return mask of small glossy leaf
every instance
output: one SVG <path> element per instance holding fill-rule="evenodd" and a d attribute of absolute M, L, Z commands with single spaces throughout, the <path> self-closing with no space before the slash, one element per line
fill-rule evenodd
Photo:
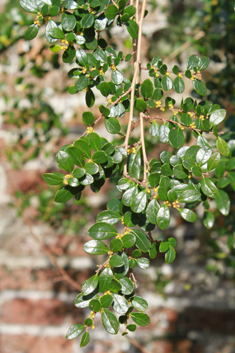
<path fill-rule="evenodd" d="M 128 295 L 132 293 L 134 289 L 134 285 L 132 281 L 128 278 L 125 277 L 120 279 L 120 283 L 122 287 L 121 290 L 123 294 Z"/>
<path fill-rule="evenodd" d="M 190 189 L 183 191 L 179 198 L 178 199 L 179 202 L 187 203 L 196 202 L 194 201 L 199 201 L 201 198 L 201 194 L 195 189 Z"/>
<path fill-rule="evenodd" d="M 146 211 L 146 216 L 148 221 L 153 224 L 157 224 L 157 215 L 158 211 L 160 208 L 160 206 L 157 200 L 158 199 L 152 199 L 148 205 Z"/>
<path fill-rule="evenodd" d="M 185 208 L 183 209 L 179 209 L 179 212 L 182 218 L 187 221 L 190 222 L 194 222 L 197 220 L 197 216 L 196 213 L 189 209 L 185 209 Z"/>
<path fill-rule="evenodd" d="M 169 245 L 169 249 L 168 250 L 165 254 L 165 262 L 169 264 L 173 262 L 176 256 L 176 254 L 175 250 L 172 245 Z"/>
<path fill-rule="evenodd" d="M 123 247 L 126 248 L 130 248 L 135 244 L 136 240 L 136 239 L 135 235 L 130 233 L 131 234 L 126 234 L 122 237 Z"/>
<path fill-rule="evenodd" d="M 85 332 L 81 338 L 80 345 L 80 347 L 84 347 L 88 344 L 90 340 L 90 336 L 88 332 Z"/>
<path fill-rule="evenodd" d="M 219 124 L 223 121 L 226 116 L 226 110 L 224 109 L 221 109 L 214 111 L 210 116 L 209 120 L 210 126 L 211 127 L 217 126 Z"/>
<path fill-rule="evenodd" d="M 113 299 L 112 295 L 107 294 L 103 296 L 100 299 L 100 301 L 102 308 L 109 308 L 113 301 Z"/>
<path fill-rule="evenodd" d="M 119 323 L 116 317 L 113 313 L 106 309 L 103 309 L 102 312 L 101 316 L 103 325 L 106 331 L 111 334 L 117 334 L 119 330 Z"/>
<path fill-rule="evenodd" d="M 149 79 L 147 79 L 142 83 L 141 88 L 141 92 L 145 100 L 151 97 L 153 93 L 153 84 L 151 80 Z"/>
<path fill-rule="evenodd" d="M 136 260 L 137 264 L 141 269 L 145 269 L 149 268 L 150 264 L 149 260 L 146 258 L 139 258 L 137 259 Z"/>
<path fill-rule="evenodd" d="M 123 259 L 122 260 L 121 256 L 117 255 L 113 255 L 113 257 L 112 255 L 109 261 L 110 266 L 115 267 L 120 267 L 124 265 L 125 263 Z"/>
<path fill-rule="evenodd" d="M 92 299 L 89 303 L 89 305 L 90 309 L 96 312 L 99 312 L 101 308 L 101 306 L 100 301 L 96 299 Z"/>
<path fill-rule="evenodd" d="M 217 198 L 218 194 L 218 190 L 214 183 L 210 180 L 206 178 L 203 178 L 201 181 L 201 188 L 204 194 L 209 197 L 212 198 Z"/>
<path fill-rule="evenodd" d="M 150 323 L 150 319 L 149 319 L 148 315 L 147 315 L 143 313 L 130 313 L 131 317 L 136 324 L 140 326 L 146 326 Z"/>
<path fill-rule="evenodd" d="M 218 197 L 215 199 L 216 203 L 217 206 L 220 212 L 225 216 L 227 216 L 229 214 L 230 208 L 230 200 L 228 194 L 224 191 L 219 189 L 218 192 Z"/>
<path fill-rule="evenodd" d="M 64 175 L 60 173 L 56 172 L 52 173 L 47 173 L 42 175 L 43 180 L 48 184 L 51 185 L 58 185 L 62 183 L 63 183 L 64 177 Z"/>
<path fill-rule="evenodd" d="M 142 298 L 143 297 L 138 296 L 134 296 L 132 300 L 131 299 L 131 303 L 135 309 L 142 312 L 147 310 L 148 306 L 148 305 L 147 301 Z"/>
<path fill-rule="evenodd" d="M 94 255 L 99 255 L 108 253 L 109 249 L 108 248 L 102 241 L 96 240 L 91 240 L 84 244 L 83 249 L 86 253 Z"/>
<path fill-rule="evenodd" d="M 76 20 L 75 16 L 67 12 L 63 12 L 61 20 L 62 27 L 65 31 L 69 31 L 73 30 L 76 24 Z"/>
<path fill-rule="evenodd" d="M 71 326 L 67 332 L 65 337 L 67 338 L 65 339 L 73 339 L 79 336 L 80 335 L 81 335 L 85 328 L 85 325 L 80 324 L 76 324 L 72 326 Z"/>
<path fill-rule="evenodd" d="M 147 193 L 144 191 L 142 191 L 135 195 L 132 200 L 130 206 L 133 212 L 138 213 L 140 213 L 145 210 L 146 205 L 147 201 Z"/>
<path fill-rule="evenodd" d="M 167 75 L 164 75 L 162 78 L 162 82 L 161 80 L 163 90 L 168 91 L 170 91 L 171 90 L 173 86 L 171 78 Z"/>
<path fill-rule="evenodd" d="M 204 96 L 207 94 L 207 89 L 205 85 L 202 81 L 195 78 L 193 81 L 193 86 L 196 91 L 199 95 Z"/>
<path fill-rule="evenodd" d="M 174 130 L 174 128 L 170 130 L 169 135 L 169 141 L 171 145 L 175 148 L 179 149 L 180 148 L 184 145 L 185 141 L 185 140 L 183 132 L 179 126 L 177 126 Z"/>
<path fill-rule="evenodd" d="M 167 228 L 169 226 L 170 222 L 170 212 L 168 207 L 166 206 L 161 206 L 159 210 L 158 209 L 157 220 L 157 224 L 161 230 L 163 230 Z"/>
<path fill-rule="evenodd" d="M 225 140 L 224 140 L 220 137 L 218 137 L 216 141 L 216 146 L 220 153 L 225 156 L 228 156 L 230 151 L 229 152 L 229 147 Z"/>
<path fill-rule="evenodd" d="M 99 213 L 99 215 L 97 217 L 97 222 L 103 222 L 108 223 L 112 225 L 113 225 L 121 221 L 122 217 L 118 212 L 110 211 L 111 210 L 106 210 Z"/>
<path fill-rule="evenodd" d="M 110 289 L 110 286 L 112 281 L 114 277 L 112 270 L 110 268 L 106 267 L 101 273 L 99 276 L 99 292 L 105 292 Z"/>
<path fill-rule="evenodd" d="M 54 201 L 58 203 L 64 203 L 70 200 L 73 196 L 73 194 L 71 192 L 70 187 L 66 186 L 66 187 L 61 188 L 56 194 L 54 198 Z"/>
<path fill-rule="evenodd" d="M 143 252 L 148 252 L 151 246 L 151 243 L 147 236 L 143 231 L 135 229 L 134 229 L 130 232 L 135 235 L 136 239 L 136 246 Z"/>
<path fill-rule="evenodd" d="M 213 227 L 214 223 L 214 216 L 210 211 L 206 210 L 205 211 L 203 217 L 203 223 L 206 228 L 211 229 Z"/>
<path fill-rule="evenodd" d="M 94 239 L 99 240 L 108 239 L 117 235 L 117 232 L 115 228 L 111 225 L 107 223 L 101 222 L 94 224 L 88 231 L 88 234 Z"/>
<path fill-rule="evenodd" d="M 111 4 L 112 5 L 108 6 L 105 12 L 106 19 L 107 17 L 110 20 L 114 19 L 118 13 L 118 9 L 115 5 Z"/>
<path fill-rule="evenodd" d="M 118 119 L 114 117 L 109 117 L 111 118 L 105 118 L 105 127 L 108 132 L 112 134 L 118 134 L 120 132 L 121 128 L 121 126 Z"/>
<path fill-rule="evenodd" d="M 37 35 L 39 30 L 39 26 L 37 24 L 33 24 L 29 26 L 24 35 L 25 40 L 30 40 L 34 39 Z"/>
<path fill-rule="evenodd" d="M 220 154 L 217 152 L 212 155 L 211 156 L 209 159 L 207 164 L 208 168 L 209 171 L 213 170 L 219 165 L 220 159 Z"/>
<path fill-rule="evenodd" d="M 115 311 L 119 314 L 125 314 L 127 312 L 128 308 L 128 303 L 126 299 L 122 296 L 117 294 L 113 294 L 113 307 Z"/>
<path fill-rule="evenodd" d="M 116 252 L 122 251 L 121 250 L 123 246 L 123 243 L 121 239 L 113 239 L 110 244 L 110 247 L 111 251 L 115 253 Z"/>
<path fill-rule="evenodd" d="M 85 296 L 86 296 L 94 291 L 98 285 L 98 276 L 97 274 L 93 276 L 84 282 L 82 286 L 82 295 Z"/>
<path fill-rule="evenodd" d="M 184 82 L 182 78 L 178 76 L 179 77 L 176 77 L 173 83 L 173 87 L 177 94 L 178 93 L 180 94 L 184 92 L 185 86 Z"/>
<path fill-rule="evenodd" d="M 163 252 L 166 252 L 169 248 L 169 243 L 167 241 L 163 241 L 160 243 L 159 250 L 161 253 Z"/>
<path fill-rule="evenodd" d="M 137 39 L 138 37 L 138 32 L 139 28 L 137 23 L 132 20 L 128 20 L 126 24 L 127 28 L 127 29 L 129 33 L 132 38 Z"/>

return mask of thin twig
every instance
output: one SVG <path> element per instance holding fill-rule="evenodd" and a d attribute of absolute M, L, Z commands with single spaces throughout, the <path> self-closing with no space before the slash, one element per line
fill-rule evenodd
<path fill-rule="evenodd" d="M 145 145 L 144 134 L 144 129 L 143 118 L 144 114 L 142 113 L 140 113 L 140 122 L 141 138 L 142 152 L 143 156 L 144 172 L 143 184 L 144 183 L 146 183 L 147 167 L 147 158 Z"/>

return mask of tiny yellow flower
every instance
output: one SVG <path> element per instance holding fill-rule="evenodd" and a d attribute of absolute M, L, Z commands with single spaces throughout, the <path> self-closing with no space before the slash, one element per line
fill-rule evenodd
<path fill-rule="evenodd" d="M 193 82 L 195 79 L 195 75 L 192 75 L 192 77 L 190 78 Z"/>
<path fill-rule="evenodd" d="M 182 78 L 182 74 L 180 73 L 179 72 L 178 77 Z"/>
<path fill-rule="evenodd" d="M 116 69 L 115 65 L 112 65 L 111 68 L 112 71 L 116 71 Z"/>
<path fill-rule="evenodd" d="M 204 120 L 204 116 L 202 115 L 200 115 L 199 118 L 202 122 Z"/>
<path fill-rule="evenodd" d="M 195 123 L 194 122 L 189 125 L 192 129 L 193 129 L 197 128 L 196 127 Z"/>
<path fill-rule="evenodd" d="M 171 77 L 168 71 L 166 74 L 166 76 Z"/>

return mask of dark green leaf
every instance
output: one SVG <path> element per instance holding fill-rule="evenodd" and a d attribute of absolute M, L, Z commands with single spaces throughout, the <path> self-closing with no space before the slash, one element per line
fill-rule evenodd
<path fill-rule="evenodd" d="M 90 340 L 90 336 L 88 332 L 85 332 L 81 338 L 80 345 L 80 347 L 84 347 L 88 344 Z"/>
<path fill-rule="evenodd" d="M 98 285 L 98 276 L 97 274 L 93 276 L 84 282 L 82 286 L 82 295 L 85 296 L 86 296 L 94 291 Z"/>
<path fill-rule="evenodd" d="M 137 24 L 137 23 L 132 20 L 128 20 L 126 24 L 127 28 L 127 29 L 129 33 L 132 38 L 137 39 L 138 37 L 138 32 L 139 28 Z"/>
<path fill-rule="evenodd" d="M 193 81 L 193 86 L 196 91 L 199 95 L 204 96 L 207 94 L 207 89 L 205 85 L 202 81 L 195 78 Z"/>
<path fill-rule="evenodd" d="M 89 28 L 93 25 L 95 18 L 95 17 L 90 11 L 89 13 L 84 15 L 81 20 L 81 22 L 80 22 L 82 27 L 85 28 Z"/>
<path fill-rule="evenodd" d="M 59 151 L 56 156 L 56 160 L 59 165 L 60 168 L 67 171 L 69 173 L 73 171 L 74 165 L 74 161 L 73 159 L 67 152 L 63 151 Z"/>
<path fill-rule="evenodd" d="M 63 12 L 61 20 L 62 27 L 65 31 L 69 31 L 73 30 L 76 25 L 76 20 L 75 16 L 69 13 L 65 12 Z"/>
<path fill-rule="evenodd" d="M 134 285 L 132 281 L 128 278 L 124 277 L 125 278 L 121 278 L 120 281 L 122 287 L 121 290 L 123 294 L 128 295 L 132 293 L 134 289 Z"/>
<path fill-rule="evenodd" d="M 179 202 L 187 203 L 196 202 L 194 201 L 199 201 L 201 198 L 201 196 L 200 192 L 195 189 L 188 189 L 184 191 L 183 191 L 179 198 L 178 199 Z"/>
<path fill-rule="evenodd" d="M 225 216 L 227 216 L 229 214 L 230 208 L 230 200 L 228 194 L 224 191 L 219 189 L 218 192 L 218 197 L 215 199 L 216 203 L 217 206 L 220 212 Z"/>
<path fill-rule="evenodd" d="M 128 308 L 128 303 L 126 299 L 122 296 L 117 294 L 113 294 L 113 307 L 115 311 L 119 314 L 125 314 L 127 312 Z"/>
<path fill-rule="evenodd" d="M 105 118 L 105 127 L 108 132 L 112 134 L 118 134 L 120 132 L 121 128 L 121 126 L 118 119 L 113 117 L 109 117 L 111 118 Z"/>
<path fill-rule="evenodd" d="M 179 77 L 176 77 L 173 83 L 174 91 L 175 89 L 176 93 L 180 94 L 184 92 L 185 86 L 184 82 L 182 78 L 178 76 Z"/>
<path fill-rule="evenodd" d="M 97 151 L 97 153 L 96 151 L 92 157 L 93 161 L 97 163 L 98 164 L 102 164 L 106 162 L 107 160 L 107 156 L 105 152 L 103 151 Z"/>
<path fill-rule="evenodd" d="M 83 155 L 82 151 L 78 148 L 73 146 L 66 148 L 66 154 L 67 152 L 72 159 L 74 163 L 75 164 L 80 167 L 83 167 L 84 163 L 83 159 Z M 59 164 L 61 164 L 60 162 Z"/>
<path fill-rule="evenodd" d="M 115 267 L 119 267 L 123 266 L 125 262 L 124 261 L 121 257 L 122 256 L 117 255 L 113 255 L 110 259 L 109 262 L 110 266 Z"/>
<path fill-rule="evenodd" d="M 170 214 L 168 206 L 164 205 L 163 207 L 162 205 L 158 211 L 157 216 L 157 224 L 161 230 L 163 230 L 167 228 L 169 226 L 170 222 Z"/>
<path fill-rule="evenodd" d="M 54 201 L 58 203 L 64 203 L 70 200 L 73 196 L 73 195 L 70 190 L 70 188 L 66 186 L 66 187 L 61 188 L 56 194 L 54 198 Z"/>
<path fill-rule="evenodd" d="M 175 250 L 172 245 L 169 245 L 169 249 L 168 250 L 165 254 L 165 262 L 169 264 L 173 262 L 176 256 L 176 254 Z"/>
<path fill-rule="evenodd" d="M 161 84 L 162 82 L 162 87 L 165 91 L 169 91 L 171 90 L 173 86 L 171 78 L 168 75 L 164 75 L 162 78 Z"/>
<path fill-rule="evenodd" d="M 146 216 L 148 221 L 153 224 L 157 224 L 157 215 L 158 211 L 160 208 L 160 206 L 157 200 L 158 199 L 152 199 L 148 205 L 146 211 Z"/>
<path fill-rule="evenodd" d="M 110 244 L 110 247 L 111 251 L 115 253 L 116 252 L 122 251 L 121 250 L 123 246 L 123 243 L 121 239 L 113 239 Z"/>
<path fill-rule="evenodd" d="M 112 270 L 110 268 L 106 267 L 99 276 L 99 292 L 105 292 L 110 289 L 110 286 L 114 276 Z"/>
<path fill-rule="evenodd" d="M 91 240 L 84 244 L 83 249 L 86 253 L 94 255 L 99 255 L 108 253 L 109 249 L 108 248 L 102 241 L 96 240 Z"/>
<path fill-rule="evenodd" d="M 138 111 L 143 112 L 146 110 L 147 106 L 145 102 L 143 102 L 145 101 L 139 98 L 137 98 L 135 102 L 135 107 Z"/>
<path fill-rule="evenodd" d="M 100 301 L 102 308 L 109 308 L 113 301 L 113 299 L 112 295 L 107 294 L 103 296 L 100 299 Z"/>
<path fill-rule="evenodd" d="M 123 247 L 126 248 L 130 248 L 135 244 L 136 240 L 136 238 L 134 234 L 126 234 L 122 237 Z"/>
<path fill-rule="evenodd" d="M 30 40 L 34 39 L 37 35 L 39 30 L 39 26 L 37 24 L 34 24 L 30 25 L 28 29 L 26 31 L 24 37 L 25 40 Z"/>
<path fill-rule="evenodd" d="M 227 143 L 220 137 L 218 137 L 216 141 L 216 146 L 220 153 L 225 156 L 227 157 L 228 156 L 230 151 L 229 152 L 229 147 Z"/>
<path fill-rule="evenodd" d="M 184 145 L 185 141 L 184 135 L 183 132 L 179 126 L 177 126 L 174 130 L 174 128 L 170 130 L 169 135 L 169 141 L 173 147 L 178 149 L 182 147 Z"/>
<path fill-rule="evenodd" d="M 60 173 L 56 172 L 52 173 L 47 173 L 42 175 L 43 180 L 48 184 L 51 185 L 58 185 L 62 183 L 63 183 L 64 177 L 64 175 Z"/>
<path fill-rule="evenodd" d="M 112 5 L 108 6 L 105 12 L 106 19 L 107 17 L 110 20 L 114 19 L 116 16 L 118 12 L 118 8 L 115 5 L 111 4 Z"/>
<path fill-rule="evenodd" d="M 61 39 L 65 39 L 65 35 L 63 31 L 59 28 L 58 27 L 54 27 L 50 29 L 49 34 L 52 38 Z"/>
<path fill-rule="evenodd" d="M 142 312 L 147 310 L 148 306 L 148 305 L 147 301 L 142 298 L 143 297 L 138 296 L 134 296 L 131 302 L 131 303 L 135 309 Z"/>
<path fill-rule="evenodd" d="M 145 100 L 151 97 L 153 93 L 153 84 L 151 80 L 149 79 L 147 79 L 142 83 L 141 88 L 141 92 Z"/>
<path fill-rule="evenodd" d="M 88 234 L 94 239 L 99 240 L 107 239 L 113 237 L 117 235 L 117 232 L 115 228 L 111 225 L 107 223 L 101 222 L 94 225 L 88 230 Z"/>
<path fill-rule="evenodd" d="M 93 114 L 90 112 L 87 111 L 83 113 L 82 118 L 82 119 L 84 123 L 85 124 L 89 126 L 90 126 L 94 123 L 95 119 Z"/>
<path fill-rule="evenodd" d="M 104 210 L 106 211 L 102 211 L 97 217 L 97 222 L 103 222 L 108 223 L 112 225 L 113 225 L 121 221 L 122 217 L 118 212 L 111 211 L 109 210 Z"/>
<path fill-rule="evenodd" d="M 206 228 L 211 229 L 213 227 L 214 223 L 214 216 L 210 211 L 206 210 L 205 211 L 203 217 L 203 223 Z"/>
<path fill-rule="evenodd" d="M 103 309 L 102 312 L 101 316 L 103 325 L 106 331 L 111 334 L 117 334 L 119 329 L 119 323 L 116 317 L 113 313 L 106 309 Z"/>
<path fill-rule="evenodd" d="M 151 243 L 147 236 L 143 231 L 135 229 L 134 229 L 130 232 L 135 235 L 136 239 L 136 246 L 143 252 L 148 252 L 151 246 Z"/>
<path fill-rule="evenodd" d="M 147 201 L 147 193 L 144 191 L 142 191 L 135 195 L 132 199 L 130 206 L 133 212 L 138 213 L 140 213 L 145 210 L 146 205 Z"/>
<path fill-rule="evenodd" d="M 141 269 L 145 269 L 149 268 L 150 264 L 149 260 L 146 258 L 139 258 L 137 259 L 136 260 L 137 264 Z"/>
<path fill-rule="evenodd" d="M 218 165 L 220 161 L 220 154 L 217 152 L 212 155 L 211 156 L 209 159 L 207 164 L 208 168 L 209 171 L 214 170 Z"/>
<path fill-rule="evenodd" d="M 92 299 L 89 304 L 89 306 L 92 311 L 99 312 L 101 308 L 101 306 L 100 301 L 96 299 Z"/>
<path fill-rule="evenodd" d="M 221 109 L 214 111 L 210 116 L 209 120 L 210 126 L 211 127 L 217 126 L 219 124 L 223 121 L 226 116 L 226 110 L 224 109 Z"/>
<path fill-rule="evenodd" d="M 150 323 L 150 319 L 149 319 L 148 315 L 147 315 L 143 313 L 130 313 L 131 317 L 136 324 L 140 326 L 146 326 Z"/>
<path fill-rule="evenodd" d="M 207 196 L 211 198 L 217 198 L 218 194 L 218 190 L 214 183 L 210 180 L 206 178 L 203 178 L 201 181 L 201 188 L 203 193 Z"/>

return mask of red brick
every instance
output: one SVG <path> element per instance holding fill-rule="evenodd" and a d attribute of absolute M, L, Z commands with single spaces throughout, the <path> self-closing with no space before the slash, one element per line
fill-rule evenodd
<path fill-rule="evenodd" d="M 38 300 L 22 299 L 18 298 L 4 303 L 2 307 L 2 312 L 1 319 L 3 323 L 23 324 L 46 325 L 58 325 L 63 324 L 64 320 L 68 320 L 72 321 L 76 323 L 82 323 L 83 317 L 83 311 L 77 308 L 72 304 L 66 304 L 62 302 L 58 299 L 44 299 Z"/>
<path fill-rule="evenodd" d="M 1 353 L 45 353 L 73 353 L 74 351 L 72 347 L 73 343 L 72 341 L 69 341 L 62 337 L 32 337 L 28 335 L 18 335 L 20 336 L 12 335 L 5 335 L 1 337 Z"/>

